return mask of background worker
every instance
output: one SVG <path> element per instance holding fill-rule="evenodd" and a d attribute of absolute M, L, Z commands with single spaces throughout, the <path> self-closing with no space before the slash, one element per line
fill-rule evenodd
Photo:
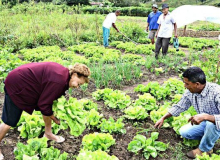
<path fill-rule="evenodd" d="M 157 41 L 156 40 L 155 53 L 155 58 L 158 59 L 159 53 L 162 46 L 162 54 L 165 56 L 167 53 L 169 45 L 170 38 L 172 37 L 173 27 L 174 27 L 175 36 L 177 39 L 177 27 L 176 22 L 174 18 L 170 13 L 169 10 L 169 6 L 167 4 L 163 4 L 162 6 L 162 10 L 163 14 L 161 14 L 157 22 L 159 25 L 156 35 Z"/>
<path fill-rule="evenodd" d="M 190 123 L 181 127 L 179 131 L 181 136 L 184 138 L 196 140 L 200 140 L 200 144 L 198 148 L 187 153 L 188 158 L 196 158 L 196 155 L 201 155 L 205 152 L 208 154 L 212 153 L 212 149 L 214 146 L 215 142 L 219 139 L 220 135 L 220 86 L 216 84 L 212 83 L 206 82 L 206 77 L 204 73 L 200 68 L 196 67 L 189 67 L 183 74 L 183 80 L 186 88 L 188 89 L 177 104 L 172 106 L 168 111 L 168 113 L 164 115 L 161 119 L 156 122 L 155 127 L 160 128 L 163 124 L 164 120 L 172 116 L 179 116 L 183 112 L 187 110 L 191 106 L 195 107 L 197 114 L 189 119 Z"/>
<path fill-rule="evenodd" d="M 114 30 L 115 29 L 118 33 L 119 31 L 115 24 L 117 17 L 118 16 L 120 15 L 120 11 L 118 10 L 114 13 L 109 13 L 105 19 L 103 23 L 103 43 L 104 47 L 108 47 L 109 45 L 108 41 L 110 33 L 110 29 L 113 25 Z"/>
<path fill-rule="evenodd" d="M 89 68 L 85 65 L 81 64 L 76 64 L 69 69 L 57 63 L 51 62 L 44 62 L 40 63 L 32 63 L 23 65 L 11 71 L 8 75 L 5 81 L 5 97 L 2 116 L 2 120 L 3 122 L 0 126 L 0 143 L 8 131 L 12 127 L 16 127 L 19 120 L 23 111 L 32 114 L 34 110 L 38 110 L 42 113 L 45 124 L 45 132 L 44 137 L 48 138 L 49 140 L 53 140 L 59 143 L 63 142 L 65 140 L 63 137 L 55 135 L 52 132 L 51 124 L 53 120 L 56 124 L 60 124 L 60 121 L 53 115 L 52 106 L 54 101 L 66 93 L 64 92 L 70 88 L 76 88 L 85 83 L 89 82 L 88 76 L 90 76 L 90 72 Z M 0 149 L 0 159 L 3 159 L 3 156 Z"/>
<path fill-rule="evenodd" d="M 148 37 L 150 40 L 151 38 L 151 43 L 153 44 L 156 42 L 154 41 L 155 35 L 156 34 L 159 24 L 157 23 L 159 16 L 163 13 L 159 11 L 158 10 L 158 6 L 155 4 L 153 4 L 152 7 L 152 12 L 148 15 L 147 24 L 146 30 L 148 33 L 148 29 L 150 31 Z"/>

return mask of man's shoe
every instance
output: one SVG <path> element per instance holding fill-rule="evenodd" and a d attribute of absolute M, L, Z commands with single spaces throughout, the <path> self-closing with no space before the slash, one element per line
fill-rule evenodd
<path fill-rule="evenodd" d="M 204 153 L 207 153 L 205 154 L 209 155 L 213 153 L 213 149 L 207 152 L 203 152 L 198 148 L 196 149 L 191 151 L 186 154 L 188 158 L 190 158 L 195 159 L 197 154 L 198 155 L 200 156 Z"/>

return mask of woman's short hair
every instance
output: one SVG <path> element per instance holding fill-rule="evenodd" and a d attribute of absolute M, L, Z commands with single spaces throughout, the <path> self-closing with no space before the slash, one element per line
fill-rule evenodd
<path fill-rule="evenodd" d="M 89 81 L 89 77 L 91 74 L 90 70 L 86 65 L 78 63 L 74 64 L 73 66 L 69 66 L 69 72 L 71 77 L 74 73 L 78 73 L 77 74 L 79 78 L 84 77 L 87 84 Z"/>

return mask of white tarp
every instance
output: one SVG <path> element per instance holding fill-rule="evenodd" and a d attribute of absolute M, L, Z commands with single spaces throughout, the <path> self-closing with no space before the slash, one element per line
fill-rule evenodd
<path fill-rule="evenodd" d="M 172 14 L 176 20 L 177 26 L 179 28 L 194 22 L 199 20 L 200 21 L 207 21 L 220 24 L 220 8 L 219 8 L 212 6 L 207 6 L 199 5 L 201 6 L 189 5 L 184 5 L 182 6 L 181 6 L 172 11 L 171 15 Z"/>

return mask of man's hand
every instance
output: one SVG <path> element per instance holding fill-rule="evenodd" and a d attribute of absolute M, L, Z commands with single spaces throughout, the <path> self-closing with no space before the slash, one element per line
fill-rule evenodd
<path fill-rule="evenodd" d="M 205 116 L 209 115 L 205 113 L 201 113 L 203 114 L 199 114 L 191 117 L 188 121 L 189 122 L 191 122 L 192 126 L 193 124 L 198 125 L 203 121 L 205 120 Z"/>
<path fill-rule="evenodd" d="M 159 129 L 160 127 L 161 129 L 162 124 L 163 126 L 164 118 L 160 118 L 162 119 L 158 120 L 154 126 L 154 127 Z"/>
<path fill-rule="evenodd" d="M 175 38 L 178 38 L 178 36 L 179 35 L 175 34 Z"/>
<path fill-rule="evenodd" d="M 155 35 L 156 39 L 158 35 L 158 34 L 157 32 Z"/>
<path fill-rule="evenodd" d="M 149 31 L 149 27 L 146 27 L 146 31 L 148 32 Z"/>
<path fill-rule="evenodd" d="M 60 120 L 58 119 L 53 115 L 50 116 L 50 117 L 56 124 L 60 125 Z"/>

